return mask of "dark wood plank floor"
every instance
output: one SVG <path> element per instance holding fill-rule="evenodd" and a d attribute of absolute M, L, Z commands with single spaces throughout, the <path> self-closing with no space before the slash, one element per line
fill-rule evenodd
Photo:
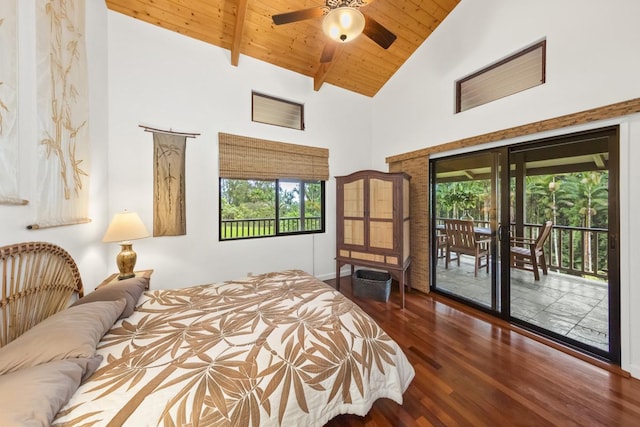
<path fill-rule="evenodd" d="M 342 415 L 330 421 L 326 426 L 395 426 L 640 426 L 640 381 L 630 378 L 616 368 L 607 369 L 576 357 L 516 331 L 504 322 L 466 308 L 443 297 L 413 291 L 406 295 L 406 309 L 402 310 L 398 307 L 399 293 L 395 290 L 388 303 L 353 298 L 366 311 L 400 344 L 416 371 L 416 376 L 406 392 L 403 406 L 385 398 L 378 400 L 367 416 Z M 349 278 L 342 278 L 341 290 L 347 297 L 352 297 Z"/>

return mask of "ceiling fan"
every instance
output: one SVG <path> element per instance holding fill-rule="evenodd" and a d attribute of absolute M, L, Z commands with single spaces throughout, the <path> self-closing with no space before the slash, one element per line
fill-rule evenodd
<path fill-rule="evenodd" d="M 362 13 L 359 9 L 368 2 L 364 0 L 326 0 L 325 5 L 274 15 L 272 19 L 275 26 L 324 16 L 322 27 L 325 34 L 334 42 L 348 42 L 354 39 L 360 34 L 364 34 L 384 49 L 388 49 L 396 39 L 396 35 L 369 16 Z M 327 43 L 322 53 L 320 62 L 324 63 L 332 60 L 336 47 L 336 43 Z"/>

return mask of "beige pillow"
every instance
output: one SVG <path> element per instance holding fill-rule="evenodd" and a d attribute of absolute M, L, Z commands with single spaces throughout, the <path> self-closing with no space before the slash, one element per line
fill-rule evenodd
<path fill-rule="evenodd" d="M 0 426 L 7 427 L 14 426 L 41 427 L 39 426 L 49 427 L 58 412 L 67 402 L 80 385 L 82 377 L 86 374 L 87 369 L 95 370 L 101 358 L 76 358 L 64 360 L 58 360 L 6 374 L 0 376 Z"/>
<path fill-rule="evenodd" d="M 0 349 L 0 375 L 6 373 L 52 361 L 71 358 L 86 358 L 93 357 L 98 343 L 102 337 L 113 325 L 124 309 L 126 302 L 124 298 L 116 301 L 105 301 L 88 303 L 66 309 L 46 319 L 32 328 L 16 339 Z"/>
<path fill-rule="evenodd" d="M 130 316 L 133 312 L 141 295 L 149 284 L 149 278 L 136 277 L 101 286 L 97 289 L 81 298 L 72 304 L 72 307 L 89 302 L 102 301 L 111 301 L 125 298 L 127 302 L 120 318 L 125 318 Z"/>

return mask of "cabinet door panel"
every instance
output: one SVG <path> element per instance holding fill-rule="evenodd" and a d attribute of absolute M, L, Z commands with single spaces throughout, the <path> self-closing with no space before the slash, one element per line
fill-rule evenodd
<path fill-rule="evenodd" d="M 352 245 L 364 245 L 364 220 L 344 220 L 344 239 L 343 244 Z"/>
<path fill-rule="evenodd" d="M 343 192 L 344 196 L 344 210 L 343 215 L 346 217 L 364 217 L 364 179 L 360 179 L 346 184 L 345 183 Z"/>
<path fill-rule="evenodd" d="M 393 215 L 394 211 L 393 206 L 394 198 L 393 183 L 392 181 L 376 179 L 370 179 L 370 189 L 369 193 L 370 197 L 370 218 L 385 219 L 393 219 Z"/>
<path fill-rule="evenodd" d="M 394 250 L 394 240 L 393 238 L 394 226 L 393 222 L 387 221 L 370 221 L 369 226 L 370 233 L 369 236 L 369 246 L 373 248 Z"/>

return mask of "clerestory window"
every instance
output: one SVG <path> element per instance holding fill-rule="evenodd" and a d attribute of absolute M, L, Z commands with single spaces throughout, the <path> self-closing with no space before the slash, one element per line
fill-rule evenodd
<path fill-rule="evenodd" d="M 456 82 L 456 114 L 490 102 L 545 83 L 546 79 L 546 41 L 541 41 L 506 58 L 482 69 Z"/>

